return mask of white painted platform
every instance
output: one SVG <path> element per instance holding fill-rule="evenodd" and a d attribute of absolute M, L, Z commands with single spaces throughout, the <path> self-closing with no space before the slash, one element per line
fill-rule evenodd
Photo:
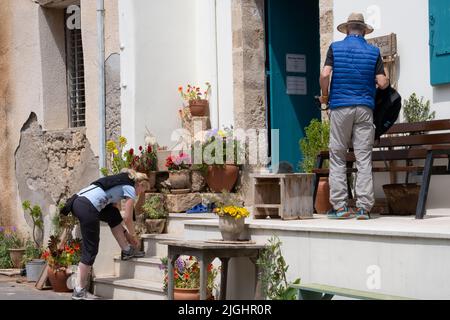
<path fill-rule="evenodd" d="M 283 254 L 289 266 L 288 280 L 292 281 L 297 278 L 301 278 L 303 283 L 319 283 L 359 290 L 372 290 L 376 292 L 420 299 L 450 299 L 450 216 L 431 214 L 424 220 L 416 220 L 412 217 L 397 217 L 381 216 L 369 221 L 345 220 L 329 220 L 322 216 L 316 216 L 311 220 L 284 221 L 276 220 L 248 220 L 245 238 L 249 238 L 263 244 L 273 235 L 277 235 L 283 243 Z M 230 263 L 230 275 L 228 299 L 251 299 L 252 295 L 254 267 L 244 259 L 237 259 Z M 195 240 L 220 239 L 216 220 L 185 222 L 185 238 Z"/>

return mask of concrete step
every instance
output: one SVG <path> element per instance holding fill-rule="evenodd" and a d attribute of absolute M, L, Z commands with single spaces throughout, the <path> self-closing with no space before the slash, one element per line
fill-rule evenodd
<path fill-rule="evenodd" d="M 99 297 L 116 300 L 167 300 L 167 297 L 163 289 L 161 282 L 157 282 L 134 279 L 129 279 L 111 276 L 113 277 L 106 277 L 96 278 L 94 281 L 94 294 Z"/>
<path fill-rule="evenodd" d="M 141 236 L 143 243 L 143 249 L 146 253 L 145 257 L 148 258 L 156 257 L 159 258 L 167 256 L 167 246 L 159 243 L 160 241 L 169 240 L 178 240 L 183 238 L 178 235 L 170 234 L 145 234 Z"/>
<path fill-rule="evenodd" d="M 156 257 L 142 258 L 133 259 L 126 261 L 122 261 L 119 256 L 114 258 L 115 271 L 115 275 L 121 278 L 131 278 L 139 280 L 151 281 L 161 283 L 163 283 L 164 273 L 160 268 L 161 263 L 160 258 Z"/>
<path fill-rule="evenodd" d="M 183 213 L 170 213 L 168 219 L 167 228 L 167 233 L 182 236 L 184 233 L 184 225 L 186 221 L 193 221 L 204 220 L 217 219 L 216 215 L 212 213 L 191 214 Z"/>

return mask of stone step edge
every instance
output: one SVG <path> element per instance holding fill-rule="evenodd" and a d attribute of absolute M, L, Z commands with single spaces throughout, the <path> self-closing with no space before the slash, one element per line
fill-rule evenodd
<path fill-rule="evenodd" d="M 161 263 L 160 258 L 155 256 L 151 257 L 143 258 L 135 258 L 128 260 L 121 260 L 121 259 L 120 255 L 118 255 L 114 257 L 114 262 L 127 262 L 144 264 L 153 265 L 160 265 Z"/>
<path fill-rule="evenodd" d="M 109 277 L 99 277 L 94 279 L 94 283 L 99 284 L 111 285 L 112 286 L 131 289 L 136 289 L 153 292 L 164 293 L 163 285 L 159 282 L 144 280 L 139 280 L 131 278 Z"/>
<path fill-rule="evenodd" d="M 147 239 L 160 240 L 162 241 L 167 240 L 183 240 L 184 238 L 176 234 L 171 234 L 165 233 L 167 234 L 142 234 L 141 233 L 140 238 L 145 240 Z"/>

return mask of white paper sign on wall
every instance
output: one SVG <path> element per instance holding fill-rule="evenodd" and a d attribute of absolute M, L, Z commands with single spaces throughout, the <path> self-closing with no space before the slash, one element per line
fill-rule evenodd
<path fill-rule="evenodd" d="M 287 79 L 286 83 L 287 89 L 287 94 L 290 95 L 307 95 L 307 78 L 305 77 L 298 77 L 288 76 Z"/>
<path fill-rule="evenodd" d="M 306 55 L 300 54 L 287 54 L 286 57 L 286 71 L 288 72 L 301 73 L 306 73 L 307 68 L 306 59 Z"/>

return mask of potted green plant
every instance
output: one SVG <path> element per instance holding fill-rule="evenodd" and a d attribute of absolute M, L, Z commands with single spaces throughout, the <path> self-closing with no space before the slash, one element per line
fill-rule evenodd
<path fill-rule="evenodd" d="M 222 235 L 223 241 L 238 241 L 245 227 L 245 218 L 249 217 L 250 215 L 249 211 L 244 207 L 243 202 L 237 195 L 226 192 L 224 192 L 219 196 L 215 195 L 206 197 L 210 203 L 214 203 L 215 207 L 213 211 L 219 218 L 219 229 Z"/>
<path fill-rule="evenodd" d="M 166 166 L 169 171 L 169 182 L 171 189 L 190 189 L 190 172 L 189 170 L 191 166 L 191 157 L 186 153 L 182 152 L 176 155 L 170 155 L 166 160 Z"/>
<path fill-rule="evenodd" d="M 142 207 L 143 215 L 144 213 L 145 223 L 146 227 L 149 234 L 160 234 L 164 232 L 165 227 L 168 214 L 165 208 L 164 203 L 162 199 L 159 195 L 154 195 L 147 199 Z"/>
<path fill-rule="evenodd" d="M 36 282 L 41 274 L 42 270 L 45 266 L 45 260 L 40 259 L 42 252 L 42 246 L 41 242 L 39 238 L 43 231 L 43 225 L 42 210 L 40 206 L 36 205 L 32 206 L 30 201 L 23 201 L 22 206 L 23 210 L 29 214 L 32 219 L 33 224 L 32 235 L 33 240 L 27 240 L 25 244 L 25 254 L 23 258 L 23 263 L 26 269 L 27 279 L 28 282 Z M 39 236 L 36 234 L 39 232 Z"/>
<path fill-rule="evenodd" d="M 200 269 L 198 260 L 192 256 L 181 256 L 175 261 L 174 268 L 174 300 L 200 300 Z M 207 284 L 208 300 L 214 300 L 213 291 L 217 288 L 215 281 L 220 270 L 210 263 L 207 268 Z M 167 290 L 168 284 L 168 260 L 166 257 L 161 259 L 161 264 L 160 268 L 164 271 L 164 289 Z"/>
<path fill-rule="evenodd" d="M 258 276 L 261 281 L 263 293 L 266 299 L 275 300 L 296 300 L 297 289 L 291 288 L 287 280 L 286 273 L 289 267 L 286 263 L 281 250 L 282 243 L 278 237 L 273 236 L 269 239 L 269 243 L 262 252 L 256 263 L 262 272 Z M 297 279 L 291 284 L 300 284 L 301 279 Z"/>
<path fill-rule="evenodd" d="M 303 159 L 300 164 L 301 170 L 306 173 L 312 173 L 312 172 L 316 165 L 317 158 L 321 151 L 325 151 L 329 149 L 330 129 L 330 124 L 326 121 L 321 121 L 317 119 L 313 119 L 307 128 L 305 128 L 305 136 L 299 143 L 303 155 Z M 314 205 L 317 213 L 322 214 L 327 213 L 332 207 L 329 200 L 330 191 L 329 180 L 325 177 L 321 177 L 319 183 L 315 203 Z"/>
<path fill-rule="evenodd" d="M 22 261 L 25 250 L 23 247 L 23 241 L 17 233 L 16 227 L 0 227 L 0 268 L 4 269 L 15 268 L 22 268 Z"/>
<path fill-rule="evenodd" d="M 181 85 L 178 90 L 183 100 L 189 104 L 189 109 L 192 116 L 201 117 L 208 115 L 209 101 L 208 101 L 211 90 L 211 84 L 207 82 L 206 85 L 206 89 L 202 90 L 200 87 L 188 85 L 185 91 Z"/>
<path fill-rule="evenodd" d="M 129 151 L 133 157 L 133 159 L 131 162 L 131 168 L 139 172 L 147 174 L 149 181 L 149 186 L 150 190 L 147 191 L 153 191 L 156 183 L 156 179 L 157 161 L 157 145 L 147 145 L 144 147 L 139 145 L 139 154 L 134 155 L 134 150 L 130 149 Z"/>
<path fill-rule="evenodd" d="M 44 252 L 42 256 L 47 261 L 48 267 L 48 277 L 54 291 L 57 292 L 67 292 L 71 291 L 67 286 L 67 280 L 70 276 L 70 267 L 79 263 L 81 256 L 81 239 L 71 239 L 65 242 L 64 246 L 60 246 L 60 238 L 52 234 L 48 242 L 48 247 Z"/>
<path fill-rule="evenodd" d="M 405 183 L 383 185 L 383 190 L 385 194 L 389 209 L 389 214 L 394 215 L 414 215 L 416 210 L 421 186 L 416 183 L 409 183 L 409 172 L 406 175 Z M 435 120 L 435 111 L 431 112 L 429 99 L 426 102 L 422 96 L 420 101 L 414 92 L 403 104 L 403 116 L 406 123 L 413 123 Z"/>
<path fill-rule="evenodd" d="M 206 173 L 206 182 L 211 192 L 220 193 L 224 191 L 231 192 L 235 186 L 239 176 L 240 169 L 239 165 L 243 163 L 244 155 L 243 143 L 235 137 L 233 128 L 225 128 L 222 130 L 214 129 L 207 132 L 204 141 L 198 141 L 194 143 L 194 153 L 196 148 L 201 148 L 203 157 L 201 166 Z"/>

